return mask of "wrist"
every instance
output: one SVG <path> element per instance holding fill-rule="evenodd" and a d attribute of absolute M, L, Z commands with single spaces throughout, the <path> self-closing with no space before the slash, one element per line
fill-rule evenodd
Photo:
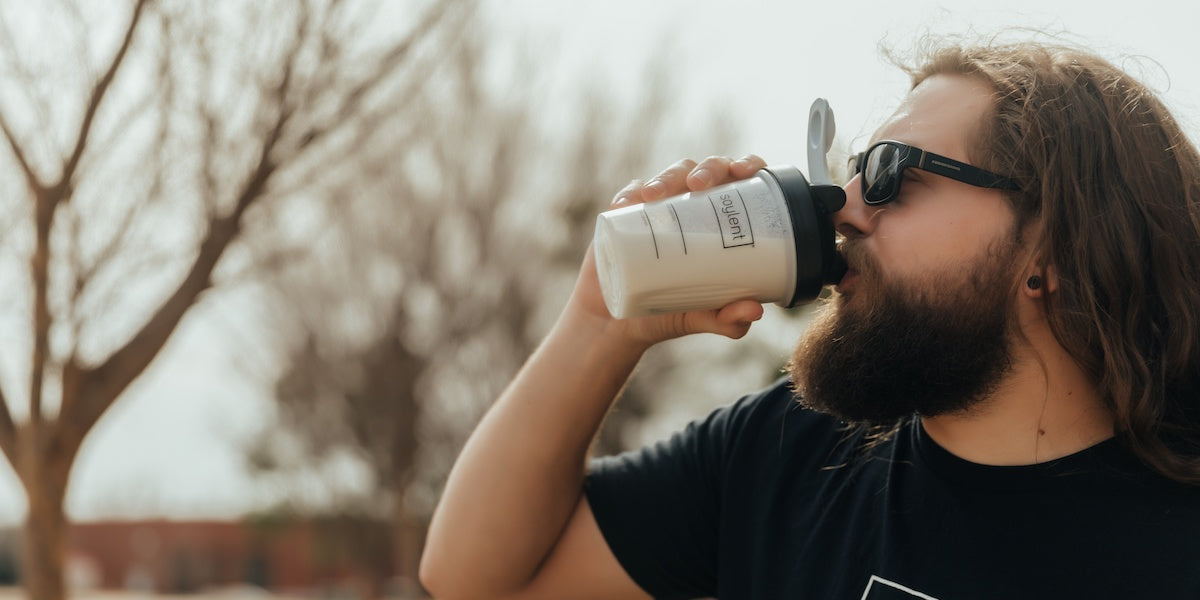
<path fill-rule="evenodd" d="M 573 303 L 569 303 L 554 326 L 551 334 L 561 333 L 592 351 L 608 355 L 632 358 L 636 361 L 651 347 L 657 342 L 640 335 L 629 320 L 618 320 L 607 314 L 599 315 L 579 307 Z"/>

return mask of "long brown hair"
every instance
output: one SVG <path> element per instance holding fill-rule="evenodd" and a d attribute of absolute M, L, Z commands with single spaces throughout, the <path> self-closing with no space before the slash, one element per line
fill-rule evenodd
<path fill-rule="evenodd" d="M 1161 101 L 1141 83 L 1103 59 L 1081 50 L 1057 45 L 1021 44 L 940 47 L 928 51 L 922 66 L 908 70 L 915 86 L 934 74 L 966 74 L 989 82 L 996 92 L 995 109 L 989 121 L 980 126 L 970 159 L 984 168 L 1013 177 L 1022 189 L 1010 195 L 1021 225 L 1041 219 L 1040 236 L 1032 241 L 1045 266 L 1057 271 L 1057 292 L 1043 296 L 1051 330 L 1096 384 L 1115 417 L 1118 438 L 1149 467 L 1176 481 L 1200 486 L 1200 240 L 1200 154 Z"/>

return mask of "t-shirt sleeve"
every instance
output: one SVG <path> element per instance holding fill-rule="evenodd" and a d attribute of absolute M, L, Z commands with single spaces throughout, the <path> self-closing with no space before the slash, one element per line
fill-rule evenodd
<path fill-rule="evenodd" d="M 730 448 L 755 413 L 764 396 L 779 396 L 781 384 L 762 394 L 746 397 L 688 425 L 670 438 L 638 450 L 594 460 L 585 483 L 585 492 L 593 514 L 611 550 L 629 575 L 648 593 L 658 598 L 690 598 L 715 596 L 717 592 L 718 546 L 723 478 Z"/>

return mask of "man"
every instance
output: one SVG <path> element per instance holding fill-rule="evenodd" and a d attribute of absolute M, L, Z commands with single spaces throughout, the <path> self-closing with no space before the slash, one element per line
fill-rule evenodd
<path fill-rule="evenodd" d="M 604 308 L 590 254 L 561 319 L 473 434 L 456 465 L 431 527 L 421 578 L 440 597 L 539 598 L 972 598 L 1200 598 L 1200 247 L 1200 156 L 1159 102 L 1137 82 L 1100 59 L 1072 49 L 1020 45 L 938 50 L 913 72 L 914 89 L 858 160 L 844 208 L 833 216 L 849 268 L 825 314 L 797 346 L 785 381 L 698 421 L 668 441 L 585 467 L 586 448 L 643 351 L 659 341 L 700 331 L 740 338 L 763 311 L 746 300 L 715 310 L 626 321 L 611 320 Z M 682 161 L 644 185 L 637 181 L 619 193 L 616 204 L 651 200 L 752 175 L 761 159 Z"/>

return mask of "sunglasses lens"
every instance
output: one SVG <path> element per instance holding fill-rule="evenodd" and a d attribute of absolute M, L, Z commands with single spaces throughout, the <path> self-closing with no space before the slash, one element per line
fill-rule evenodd
<path fill-rule="evenodd" d="M 868 204 L 879 204 L 884 203 L 892 199 L 900 183 L 899 176 L 900 150 L 897 146 L 887 143 L 881 143 L 871 148 L 866 154 L 865 161 L 862 165 L 864 197 Z"/>

